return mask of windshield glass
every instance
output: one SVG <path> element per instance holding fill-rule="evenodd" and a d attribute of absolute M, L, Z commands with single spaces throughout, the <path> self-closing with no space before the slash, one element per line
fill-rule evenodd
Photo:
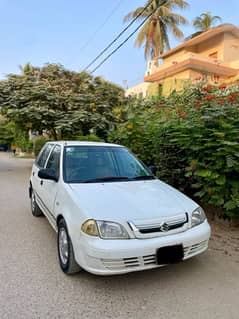
<path fill-rule="evenodd" d="M 132 154 L 124 147 L 113 147 L 91 146 L 66 146 L 64 150 L 64 163 L 63 167 L 64 173 L 64 181 L 67 183 L 106 182 L 149 179 L 154 178 L 149 170 Z"/>

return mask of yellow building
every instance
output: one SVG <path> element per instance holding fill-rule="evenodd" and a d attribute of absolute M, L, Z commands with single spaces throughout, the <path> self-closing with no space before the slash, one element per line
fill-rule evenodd
<path fill-rule="evenodd" d="M 191 37 L 181 44 L 165 52 L 157 60 L 149 61 L 144 80 L 147 83 L 153 83 L 162 86 L 162 94 L 167 95 L 173 90 L 179 90 L 189 83 L 195 83 L 203 81 L 209 84 L 215 85 L 219 85 L 223 83 L 231 83 L 239 79 L 239 28 L 233 25 L 225 24 L 211 29 Z"/>

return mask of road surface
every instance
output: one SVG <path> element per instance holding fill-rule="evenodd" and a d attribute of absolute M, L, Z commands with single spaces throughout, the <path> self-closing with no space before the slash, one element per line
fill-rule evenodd
<path fill-rule="evenodd" d="M 11 158 L 11 154 L 0 153 L 0 319 L 16 319 L 20 318 L 27 319 L 41 318 L 46 319 L 62 318 L 97 319 L 119 318 L 136 319 L 192 319 L 197 318 L 208 319 L 239 319 L 239 255 L 232 255 L 225 252 L 215 237 L 217 244 L 216 248 L 211 248 L 203 255 L 179 264 L 157 269 L 120 276 L 102 277 L 96 276 L 83 272 L 75 276 L 67 276 L 63 274 L 58 266 L 56 245 L 56 235 L 45 218 L 34 218 L 30 212 L 28 194 L 28 181 L 32 160 Z"/>

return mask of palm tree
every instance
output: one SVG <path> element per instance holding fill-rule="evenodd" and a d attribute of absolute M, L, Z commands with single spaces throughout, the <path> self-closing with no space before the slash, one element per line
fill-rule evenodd
<path fill-rule="evenodd" d="M 202 13 L 200 16 L 196 17 L 193 21 L 193 25 L 197 30 L 202 31 L 206 31 L 214 26 L 217 22 L 221 22 L 222 20 L 220 16 L 212 16 L 210 12 L 205 12 L 207 13 Z"/>
<path fill-rule="evenodd" d="M 153 59 L 157 57 L 161 54 L 166 50 L 170 49 L 169 38 L 168 32 L 172 32 L 173 36 L 179 39 L 184 37 L 183 33 L 179 27 L 181 25 L 185 25 L 189 22 L 181 15 L 172 11 L 175 9 L 185 9 L 190 6 L 188 4 L 185 0 L 168 0 L 162 4 L 162 0 L 147 0 L 145 7 L 139 7 L 125 16 L 124 21 L 132 20 L 140 14 L 148 4 L 149 6 L 142 14 L 142 15 L 138 18 L 142 20 L 152 14 L 150 17 L 141 28 L 139 32 L 135 42 L 136 46 L 141 47 L 144 43 L 145 47 L 144 54 L 146 60 L 149 56 Z"/>
<path fill-rule="evenodd" d="M 39 78 L 41 73 L 41 69 L 39 67 L 31 66 L 33 65 L 29 62 L 28 62 L 24 65 L 19 65 L 19 68 L 21 72 L 22 77 L 23 76 L 33 76 L 37 82 L 38 80 L 39 82 Z"/>
<path fill-rule="evenodd" d="M 34 68 L 31 64 L 32 63 L 28 62 L 24 65 L 19 65 L 19 68 L 22 74 L 22 75 L 26 75 L 32 72 Z"/>

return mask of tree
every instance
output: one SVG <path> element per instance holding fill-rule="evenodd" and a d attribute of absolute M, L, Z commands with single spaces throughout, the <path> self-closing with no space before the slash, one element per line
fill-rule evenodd
<path fill-rule="evenodd" d="M 41 134 L 43 130 L 47 131 L 50 136 L 55 139 L 62 138 L 66 138 L 93 133 L 103 138 L 107 136 L 107 131 L 115 124 L 116 120 L 113 109 L 121 104 L 123 100 L 123 90 L 117 86 L 98 77 L 93 77 L 87 73 L 83 72 L 80 73 L 67 70 L 62 65 L 48 64 L 41 68 L 32 67 L 27 67 L 21 75 L 10 74 L 6 80 L 0 82 L 0 101 L 1 111 L 7 119 L 14 122 L 17 126 L 26 132 L 30 129 Z"/>
<path fill-rule="evenodd" d="M 9 147 L 11 144 L 14 138 L 14 132 L 10 123 L 8 123 L 6 119 L 0 115 L 0 144 L 1 144 L 5 145 Z"/>
<path fill-rule="evenodd" d="M 170 0 L 162 2 L 162 0 L 153 0 L 151 5 L 143 12 L 139 19 L 143 20 L 151 14 L 152 15 L 145 23 L 141 28 L 135 42 L 136 46 L 140 47 L 143 45 L 145 45 L 144 55 L 146 60 L 148 57 L 155 58 L 157 57 L 166 50 L 170 49 L 169 36 L 169 32 L 171 32 L 175 38 L 183 38 L 183 33 L 178 26 L 187 24 L 187 20 L 181 15 L 172 11 L 175 9 L 185 9 L 189 6 L 187 2 L 183 0 Z M 125 16 L 124 20 L 126 21 L 131 20 L 138 16 L 144 9 L 144 7 L 138 7 L 137 9 L 131 12 Z M 152 0 L 147 0 L 145 7 L 149 4 Z"/>
<path fill-rule="evenodd" d="M 32 72 L 34 68 L 31 64 L 32 63 L 27 62 L 29 63 L 26 63 L 26 64 L 22 66 L 23 65 L 19 65 L 19 68 L 22 74 L 22 75 L 26 75 Z"/>
<path fill-rule="evenodd" d="M 193 21 L 193 26 L 199 31 L 206 31 L 213 27 L 217 22 L 221 22 L 222 20 L 220 16 L 212 16 L 210 12 L 205 12 L 207 13 L 202 13 L 201 15 L 196 17 Z"/>

